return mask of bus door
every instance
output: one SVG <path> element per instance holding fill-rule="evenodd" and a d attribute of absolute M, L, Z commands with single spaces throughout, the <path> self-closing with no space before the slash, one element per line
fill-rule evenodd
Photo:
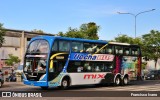
<path fill-rule="evenodd" d="M 58 61 L 56 60 L 49 62 L 53 64 L 50 64 L 49 73 L 49 79 L 48 80 L 50 81 L 56 78 L 60 73 L 62 71 L 65 64 L 65 61 Z"/>
<path fill-rule="evenodd" d="M 49 81 L 50 81 L 54 79 L 56 77 L 54 76 L 58 76 L 56 74 L 56 70 L 58 65 L 57 63 L 59 63 L 55 60 L 53 61 L 53 60 L 50 61 L 49 72 L 48 77 L 49 75 L 48 80 Z"/>

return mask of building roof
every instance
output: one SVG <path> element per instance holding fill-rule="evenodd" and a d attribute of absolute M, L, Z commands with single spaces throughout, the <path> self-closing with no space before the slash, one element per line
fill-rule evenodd
<path fill-rule="evenodd" d="M 25 36 L 29 37 L 30 38 L 34 37 L 38 35 L 42 35 L 55 36 L 56 34 L 45 33 L 41 33 L 29 31 L 23 30 L 9 29 L 5 29 L 7 28 L 3 29 L 6 31 L 5 36 L 16 37 L 21 37 L 21 35 L 24 31 Z"/>

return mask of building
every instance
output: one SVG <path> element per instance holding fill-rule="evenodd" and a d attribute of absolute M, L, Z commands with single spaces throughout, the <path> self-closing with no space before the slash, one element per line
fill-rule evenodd
<path fill-rule="evenodd" d="M 5 63 L 5 59 L 6 61 L 9 57 L 8 58 L 8 54 L 13 54 L 14 56 L 18 56 L 21 61 L 20 63 L 23 63 L 23 57 L 26 50 L 27 45 L 31 38 L 39 35 L 48 35 L 53 36 L 54 34 L 43 33 L 39 33 L 27 31 L 21 30 L 9 29 L 5 29 L 6 31 L 4 38 L 5 38 L 5 42 L 0 49 L 0 69 L 2 69 L 6 70 L 6 71 L 11 69 L 11 66 L 7 66 Z"/>

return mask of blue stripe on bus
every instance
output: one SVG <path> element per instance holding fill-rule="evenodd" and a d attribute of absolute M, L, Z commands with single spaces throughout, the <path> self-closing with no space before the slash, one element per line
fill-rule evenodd
<path fill-rule="evenodd" d="M 23 80 L 24 84 L 28 85 L 37 86 L 48 86 L 47 82 L 45 81 L 33 81 Z"/>

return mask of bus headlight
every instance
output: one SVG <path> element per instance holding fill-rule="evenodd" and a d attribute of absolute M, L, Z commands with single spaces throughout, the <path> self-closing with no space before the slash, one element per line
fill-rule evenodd
<path fill-rule="evenodd" d="M 44 78 L 46 74 L 45 74 L 41 76 L 39 80 L 40 81 Z"/>

